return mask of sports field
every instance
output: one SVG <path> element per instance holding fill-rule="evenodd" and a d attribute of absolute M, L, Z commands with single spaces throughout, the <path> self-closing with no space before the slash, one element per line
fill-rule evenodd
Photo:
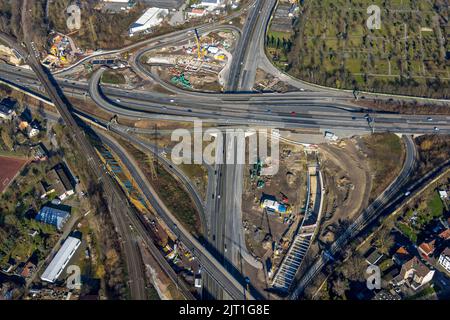
<path fill-rule="evenodd" d="M 28 161 L 28 160 L 24 158 L 5 156 L 0 156 L 0 194 L 5 190 L 20 171 Z"/>

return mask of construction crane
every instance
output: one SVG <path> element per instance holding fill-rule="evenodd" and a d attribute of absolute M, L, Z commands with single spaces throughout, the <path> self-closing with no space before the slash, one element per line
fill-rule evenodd
<path fill-rule="evenodd" d="M 199 60 L 203 60 L 204 57 L 204 53 L 202 52 L 201 45 L 200 37 L 197 29 L 194 29 L 197 44 L 197 48 L 198 58 Z"/>

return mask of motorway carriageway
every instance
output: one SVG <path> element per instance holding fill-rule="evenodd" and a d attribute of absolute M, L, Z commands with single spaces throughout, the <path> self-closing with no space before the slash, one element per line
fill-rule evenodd
<path fill-rule="evenodd" d="M 367 112 L 351 111 L 351 106 L 343 102 L 333 102 L 333 98 L 319 98 L 311 97 L 312 93 L 303 93 L 302 98 L 298 98 L 296 94 L 285 94 L 245 95 L 243 100 L 242 95 L 217 95 L 220 102 L 214 103 L 210 97 L 208 105 L 204 103 L 201 98 L 193 103 L 187 98 L 181 99 L 165 95 L 149 94 L 142 92 L 137 93 L 111 87 L 102 87 L 108 99 L 104 98 L 95 87 L 95 81 L 91 81 L 91 93 L 102 107 L 113 113 L 129 117 L 167 120 L 190 121 L 201 119 L 210 122 L 219 122 L 225 124 L 238 124 L 262 126 L 272 126 L 284 128 L 321 128 L 325 130 L 338 129 L 365 132 L 372 131 L 364 117 Z M 375 119 L 375 131 L 386 131 L 404 133 L 436 133 L 435 127 L 439 128 L 440 133 L 450 133 L 449 116 L 431 115 L 432 121 L 428 120 L 426 116 L 420 115 L 407 115 L 384 113 L 371 113 L 370 116 Z M 0 64 L 0 68 L 4 71 L 0 77 L 13 83 L 21 82 L 25 88 L 33 87 L 40 88 L 33 74 L 26 70 Z M 86 94 L 87 84 L 70 81 L 59 81 L 65 93 L 83 98 Z M 291 110 L 295 110 L 295 115 L 291 114 Z M 281 97 L 281 101 L 274 105 Z M 186 109 L 189 105 L 193 109 Z M 227 103 L 231 99 L 233 103 Z M 212 102 L 215 106 L 211 107 Z"/>

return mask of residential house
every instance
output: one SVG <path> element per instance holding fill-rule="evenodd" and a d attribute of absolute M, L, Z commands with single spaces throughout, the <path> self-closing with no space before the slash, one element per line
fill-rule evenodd
<path fill-rule="evenodd" d="M 49 186 L 43 181 L 39 181 L 35 186 L 36 192 L 40 199 L 45 199 L 48 195 L 49 193 L 53 193 L 48 191 Z M 55 191 L 53 190 L 52 190 L 53 192 Z"/>
<path fill-rule="evenodd" d="M 438 237 L 444 241 L 449 240 L 450 238 L 450 228 L 449 228 L 445 230 L 438 235 Z"/>
<path fill-rule="evenodd" d="M 25 278 L 27 279 L 31 277 L 34 273 L 36 270 L 36 265 L 29 261 L 26 264 L 22 270 L 20 275 Z"/>
<path fill-rule="evenodd" d="M 12 120 L 16 115 L 15 111 L 17 104 L 17 102 L 11 99 L 8 98 L 4 99 L 0 102 L 0 119 L 8 120 Z"/>
<path fill-rule="evenodd" d="M 379 261 L 380 262 L 384 255 L 380 253 L 376 250 L 372 250 L 374 251 L 366 258 L 366 262 L 370 265 L 378 265 Z"/>
<path fill-rule="evenodd" d="M 39 124 L 36 120 L 32 121 L 28 120 L 29 118 L 28 113 L 24 112 L 20 115 L 20 116 L 17 122 L 18 122 L 17 127 L 18 125 L 19 130 L 23 132 L 30 139 L 37 136 L 40 132 L 41 128 Z"/>
<path fill-rule="evenodd" d="M 431 281 L 434 275 L 435 271 L 430 269 L 422 262 L 416 257 L 414 257 L 402 266 L 400 273 L 390 282 L 395 286 L 409 285 L 413 290 L 417 290 L 423 286 Z"/>
<path fill-rule="evenodd" d="M 419 245 L 418 249 L 420 253 L 425 257 L 423 258 L 430 258 L 432 254 L 433 254 L 435 250 L 436 241 L 434 238 L 432 241 L 428 242 L 424 242 Z"/>
<path fill-rule="evenodd" d="M 32 148 L 32 154 L 35 162 L 36 161 L 44 161 L 48 160 L 48 152 L 44 145 L 41 143 L 40 143 Z"/>
<path fill-rule="evenodd" d="M 438 262 L 446 271 L 450 273 L 450 247 L 448 247 L 440 254 Z"/>
<path fill-rule="evenodd" d="M 31 124 L 26 127 L 26 133 L 28 137 L 28 138 L 32 139 L 31 138 L 35 137 L 39 134 L 40 130 L 40 128 L 37 122 L 33 121 Z"/>
<path fill-rule="evenodd" d="M 197 17 L 201 17 L 207 14 L 208 12 L 207 13 L 206 9 L 197 8 L 193 8 L 192 10 L 187 12 L 187 14 L 188 18 Z"/>
<path fill-rule="evenodd" d="M 412 257 L 405 247 L 401 246 L 403 247 L 398 248 L 396 252 L 394 254 L 392 258 L 392 259 L 397 265 L 401 266 L 412 258 Z"/>
<path fill-rule="evenodd" d="M 448 199 L 448 195 L 447 191 L 443 190 L 440 190 L 438 191 L 441 199 L 444 200 Z"/>

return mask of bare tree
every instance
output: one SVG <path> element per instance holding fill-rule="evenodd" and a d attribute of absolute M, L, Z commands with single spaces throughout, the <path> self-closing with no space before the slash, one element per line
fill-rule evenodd
<path fill-rule="evenodd" d="M 348 289 L 349 291 L 349 284 L 347 279 L 342 279 L 339 277 L 333 281 L 332 284 L 332 291 L 337 297 L 341 298 L 345 298 L 345 293 Z"/>
<path fill-rule="evenodd" d="M 393 222 L 391 221 L 387 221 L 383 226 L 376 234 L 374 238 L 374 244 L 380 253 L 387 255 L 394 244 L 394 237 L 391 235 L 391 231 L 393 227 Z"/>
<path fill-rule="evenodd" d="M 360 281 L 364 280 L 364 275 L 366 268 L 366 264 L 364 260 L 359 254 L 356 253 L 352 254 L 343 267 L 342 274 L 348 279 L 352 281 Z"/>

